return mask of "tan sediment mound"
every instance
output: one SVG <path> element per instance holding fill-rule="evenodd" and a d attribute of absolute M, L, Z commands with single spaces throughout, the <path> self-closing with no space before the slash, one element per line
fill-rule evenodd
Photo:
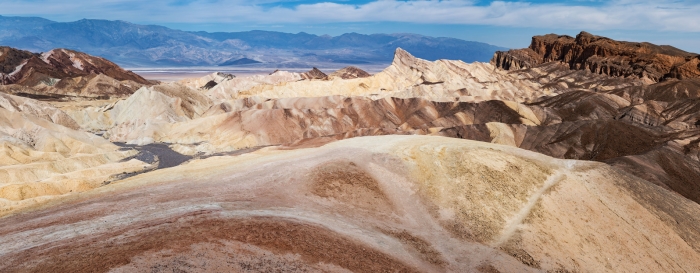
<path fill-rule="evenodd" d="M 128 138 L 136 143 L 146 144 L 152 142 L 152 138 L 138 139 L 143 135 L 151 135 L 160 130 L 163 124 L 186 121 L 201 117 L 211 106 L 210 99 L 197 91 L 175 83 L 170 83 L 147 87 L 143 87 L 126 99 L 98 101 L 91 103 L 87 102 L 65 103 L 57 103 L 61 109 L 76 120 L 84 130 L 95 132 L 102 132 L 104 136 L 114 141 L 123 141 Z M 140 132 L 139 136 L 128 137 L 133 132 Z"/>
<path fill-rule="evenodd" d="M 473 124 L 481 124 L 492 122 L 537 125 L 549 115 L 536 106 L 528 107 L 512 102 L 490 101 L 477 103 L 459 102 L 435 102 L 417 98 L 411 99 L 387 98 L 376 100 L 359 97 L 346 98 L 340 97 L 319 97 L 317 98 L 296 98 L 258 101 L 251 99 L 245 99 L 237 104 L 226 106 L 230 111 L 183 122 L 163 124 L 156 130 L 149 131 L 139 127 L 130 127 L 122 134 L 110 134 L 111 140 L 138 143 L 140 139 L 151 139 L 156 142 L 174 143 L 180 145 L 175 149 L 185 154 L 226 152 L 249 147 L 286 144 L 291 144 L 305 139 L 322 138 L 340 139 L 366 135 L 406 134 L 428 134 L 437 132 L 444 128 Z"/>
<path fill-rule="evenodd" d="M 75 130 L 80 129 L 80 127 L 72 118 L 62 111 L 48 103 L 22 97 L 0 93 L 0 108 L 13 112 L 22 112 L 32 116 L 46 120 Z"/>
<path fill-rule="evenodd" d="M 674 47 L 665 45 L 660 46 L 648 43 L 638 43 L 617 41 L 604 37 L 596 36 L 586 32 L 581 32 L 575 38 L 565 35 L 552 34 L 541 36 L 534 36 L 529 48 L 512 50 L 505 52 L 496 52 L 491 62 L 497 66 L 509 70 L 514 70 L 534 67 L 547 62 L 561 62 L 567 64 L 570 69 L 583 70 L 588 70 L 595 73 L 618 77 L 625 77 L 632 76 L 653 82 L 657 82 L 668 79 L 687 79 L 700 77 L 700 55 L 683 51 Z"/>
<path fill-rule="evenodd" d="M 436 134 L 446 136 L 477 140 L 514 146 L 561 158 L 592 160 L 605 162 L 664 188 L 677 193 L 696 202 L 700 202 L 700 131 L 696 126 L 689 129 L 677 130 L 661 125 L 653 125 L 661 121 L 649 118 L 643 119 L 639 118 L 639 110 L 633 109 L 623 114 L 631 117 L 623 117 L 618 120 L 610 119 L 602 119 L 571 121 L 539 126 L 528 126 L 521 124 L 506 124 L 498 123 L 469 125 L 443 129 Z"/>
<path fill-rule="evenodd" d="M 34 115 L 42 112 L 10 111 L 0 107 L 0 212 L 5 213 L 13 208 L 44 201 L 56 196 L 67 194 L 71 192 L 80 192 L 92 189 L 110 181 L 114 175 L 129 172 L 141 171 L 149 165 L 137 160 L 121 162 L 121 160 L 137 153 L 133 151 L 119 151 L 117 147 L 100 137 L 68 128 L 55 123 L 47 117 Z"/>
<path fill-rule="evenodd" d="M 414 57 L 402 49 L 397 49 L 392 65 L 381 72 L 369 77 L 344 80 L 340 78 L 324 81 L 300 81 L 275 84 L 266 84 L 254 86 L 246 90 L 236 90 L 228 91 L 232 98 L 260 97 L 267 98 L 313 97 L 340 95 L 345 96 L 365 96 L 375 98 L 391 97 L 410 98 L 419 97 L 436 101 L 481 101 L 495 99 L 524 102 L 552 92 L 548 90 L 542 90 L 541 85 L 532 81 L 521 79 L 504 71 L 495 69 L 492 65 L 484 63 L 477 63 L 469 64 L 459 61 L 442 60 L 431 62 Z"/>
<path fill-rule="evenodd" d="M 356 137 L 317 148 L 284 151 L 267 149 L 236 157 L 215 157 L 164 170 L 143 174 L 70 199 L 64 204 L 58 203 L 4 218 L 0 231 L 0 270 L 11 271 L 131 272 L 155 269 L 173 271 L 203 272 L 212 270 L 235 271 L 280 271 L 377 272 L 398 270 L 404 272 L 518 272 L 562 271 L 566 272 L 673 271 L 700 271 L 700 231 L 695 223 L 699 220 L 700 206 L 651 184 L 615 170 L 605 164 L 557 159 L 510 147 L 449 138 L 417 136 Z"/>
<path fill-rule="evenodd" d="M 302 80 L 301 74 L 284 71 L 276 71 L 268 75 L 256 75 L 241 77 L 234 77 L 233 75 L 220 73 L 214 73 L 201 78 L 189 79 L 185 79 L 177 82 L 189 88 L 198 89 L 208 85 L 213 87 L 205 88 L 204 93 L 214 101 L 227 100 L 236 97 L 238 92 L 249 89 L 255 86 L 267 84 L 273 85 Z"/>
<path fill-rule="evenodd" d="M 167 84 L 151 87 L 143 87 L 127 99 L 118 101 L 105 112 L 109 117 L 111 123 L 105 134 L 111 141 L 127 141 L 131 143 L 146 144 L 153 142 L 153 136 L 162 133 L 162 128 L 168 124 L 187 121 L 201 117 L 210 106 L 210 100 L 205 96 L 178 84 Z"/>

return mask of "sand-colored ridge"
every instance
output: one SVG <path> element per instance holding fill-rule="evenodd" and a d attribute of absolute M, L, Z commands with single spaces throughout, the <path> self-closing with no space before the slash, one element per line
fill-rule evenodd
<path fill-rule="evenodd" d="M 683 198 L 667 198 L 665 190 L 617 172 L 606 164 L 556 159 L 512 147 L 450 138 L 419 136 L 383 136 L 356 138 L 331 143 L 319 148 L 292 150 L 265 149 L 236 157 L 219 157 L 193 161 L 175 168 L 156 171 L 127 179 L 72 198 L 70 202 L 3 218 L 6 225 L 0 228 L 1 267 L 10 270 L 21 267 L 26 269 L 89 268 L 108 270 L 140 270 L 144 268 L 183 268 L 183 261 L 194 271 L 202 271 L 223 258 L 235 261 L 229 268 L 236 268 L 257 257 L 276 262 L 267 265 L 279 270 L 295 267 L 323 268 L 332 272 L 361 271 L 388 267 L 423 272 L 478 272 L 479 268 L 494 268 L 500 272 L 579 271 L 616 272 L 621 268 L 634 271 L 671 269 L 690 271 L 698 270 L 697 237 L 700 233 L 691 221 L 668 219 L 669 207 L 654 207 L 654 198 L 663 198 L 691 217 L 697 217 L 700 206 Z M 339 164 L 355 167 L 339 169 L 364 177 L 359 184 L 342 184 L 332 171 Z M 74 255 L 85 255 L 80 268 L 63 254 L 69 247 Z M 387 202 L 371 210 L 363 209 L 362 200 L 378 200 Z M 351 192 L 355 198 L 347 199 L 341 194 L 347 187 L 360 187 Z M 638 196 L 640 182 L 649 196 Z M 40 253 L 44 260 L 32 262 L 32 256 Z M 54 233 L 68 228 L 73 233 Z M 326 250 L 332 246 L 345 252 Z M 13 239 L 22 237 L 22 245 Z M 615 248 L 613 253 L 602 250 Z"/>
<path fill-rule="evenodd" d="M 44 114 L 48 111 L 58 116 L 60 111 L 54 108 L 38 108 L 43 104 L 25 104 L 18 106 L 21 111 L 9 111 L 4 108 L 0 108 L 0 175 L 0 213 L 7 213 L 19 207 L 45 201 L 49 198 L 75 192 L 86 191 L 103 185 L 103 183 L 111 181 L 114 175 L 129 172 L 141 171 L 150 165 L 137 160 L 123 161 L 121 160 L 136 155 L 136 151 L 119 151 L 118 147 L 100 137 L 66 127 L 56 123 Z M 65 123 L 67 119 L 57 119 Z"/>
<path fill-rule="evenodd" d="M 416 58 L 401 49 L 397 49 L 392 65 L 381 72 L 369 77 L 349 79 L 336 78 L 324 81 L 304 81 L 290 82 L 273 85 L 259 85 L 234 95 L 235 99 L 253 96 L 269 98 L 312 97 L 337 95 L 350 96 L 370 96 L 374 98 L 389 97 L 399 97 L 403 98 L 418 97 L 439 101 L 452 101 L 456 99 L 464 101 L 480 101 L 492 99 L 499 99 L 517 101 L 526 101 L 548 93 L 539 90 L 539 85 L 530 81 L 520 80 L 494 68 L 491 64 L 479 63 L 468 64 L 458 61 L 439 60 L 435 62 L 431 62 Z"/>

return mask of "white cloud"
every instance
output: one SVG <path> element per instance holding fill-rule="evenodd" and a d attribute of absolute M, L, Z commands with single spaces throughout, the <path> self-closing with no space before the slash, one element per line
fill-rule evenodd
<path fill-rule="evenodd" d="M 294 23 L 314 24 L 348 22 L 398 22 L 436 24 L 468 24 L 519 27 L 601 30 L 669 30 L 683 32 L 700 32 L 700 1 L 649 1 L 615 0 L 593 5 L 584 1 L 568 2 L 568 4 L 515 2 L 496 1 L 486 6 L 479 6 L 470 1 L 377 1 L 359 5 L 349 4 L 345 2 L 331 3 L 302 4 L 290 8 L 273 6 L 276 1 L 206 0 L 181 1 L 169 0 L 102 0 L 80 1 L 46 0 L 31 1 L 3 0 L 2 15 L 35 15 L 65 21 L 83 18 L 118 19 L 137 22 L 166 23 L 244 23 L 267 24 Z"/>

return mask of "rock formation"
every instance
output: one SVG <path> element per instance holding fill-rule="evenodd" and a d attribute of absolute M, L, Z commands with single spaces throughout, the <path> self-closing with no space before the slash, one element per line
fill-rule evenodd
<path fill-rule="evenodd" d="M 365 78 L 371 76 L 370 74 L 358 68 L 353 66 L 350 66 L 336 71 L 327 76 L 329 77 L 327 78 L 331 79 L 335 77 L 343 79 Z"/>
<path fill-rule="evenodd" d="M 35 95 L 100 97 L 101 96 L 123 96 L 128 95 L 143 85 L 147 85 L 151 83 L 133 72 L 124 70 L 115 64 L 105 59 L 66 49 L 55 49 L 45 53 L 38 54 L 6 47 L 0 47 L 0 87 L 7 93 L 14 93 Z"/>
<path fill-rule="evenodd" d="M 511 70 L 530 68 L 548 62 L 556 61 L 565 63 L 572 69 L 588 70 L 598 74 L 603 74 L 615 77 L 625 77 L 632 76 L 657 82 L 668 79 L 683 79 L 700 77 L 700 55 L 686 52 L 670 46 L 660 46 L 648 43 L 638 43 L 617 41 L 585 32 L 581 32 L 575 38 L 565 35 L 552 34 L 533 37 L 530 47 L 523 49 L 496 52 L 491 62 L 495 65 L 504 69 Z"/>
<path fill-rule="evenodd" d="M 55 49 L 45 53 L 39 54 L 32 53 L 7 47 L 0 47 L 0 60 L 3 76 L 3 84 L 36 85 L 38 81 L 50 78 L 60 80 L 66 78 L 72 78 L 82 76 L 87 76 L 93 74 L 102 74 L 120 81 L 128 80 L 142 84 L 148 84 L 149 82 L 140 76 L 132 72 L 124 70 L 115 64 L 105 59 L 66 49 Z"/>
<path fill-rule="evenodd" d="M 312 80 L 317 79 L 324 79 L 328 76 L 327 75 L 315 67 L 314 67 L 309 71 L 305 72 L 301 74 L 301 77 L 304 79 Z"/>
<path fill-rule="evenodd" d="M 491 64 L 477 63 L 468 64 L 460 61 L 440 60 L 432 62 L 416 58 L 401 48 L 396 50 L 393 63 L 381 72 L 369 77 L 335 81 L 322 80 L 289 82 L 276 84 L 260 84 L 245 90 L 236 89 L 228 91 L 224 88 L 222 91 L 230 93 L 232 98 L 260 97 L 269 98 L 314 97 L 337 95 L 346 96 L 366 96 L 374 99 L 388 97 L 410 98 L 419 97 L 435 101 L 465 101 L 470 102 L 496 99 L 512 101 L 528 101 L 553 92 L 549 89 L 541 88 L 541 84 L 528 80 L 524 80 L 505 71 L 497 70 Z"/>

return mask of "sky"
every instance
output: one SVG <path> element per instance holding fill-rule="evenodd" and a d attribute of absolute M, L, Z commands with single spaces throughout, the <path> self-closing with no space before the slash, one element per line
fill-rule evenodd
<path fill-rule="evenodd" d="M 648 42 L 672 45 L 687 51 L 700 52 L 700 0 L 575 0 L 569 1 L 535 0 L 487 1 L 482 0 L 444 1 L 351 0 L 331 1 L 300 0 L 294 1 L 262 0 L 73 0 L 0 0 L 0 16 L 36 16 L 62 22 L 74 21 L 85 18 L 92 19 L 122 20 L 140 24 L 155 24 L 183 30 L 202 31 L 230 31 L 267 30 L 296 33 L 303 32 L 321 35 L 328 34 L 333 36 L 351 32 L 367 34 L 378 33 L 414 33 L 439 37 L 450 37 L 487 43 L 510 48 L 522 48 L 528 45 L 532 36 L 551 33 L 564 34 L 574 36 L 582 30 L 619 40 Z"/>

